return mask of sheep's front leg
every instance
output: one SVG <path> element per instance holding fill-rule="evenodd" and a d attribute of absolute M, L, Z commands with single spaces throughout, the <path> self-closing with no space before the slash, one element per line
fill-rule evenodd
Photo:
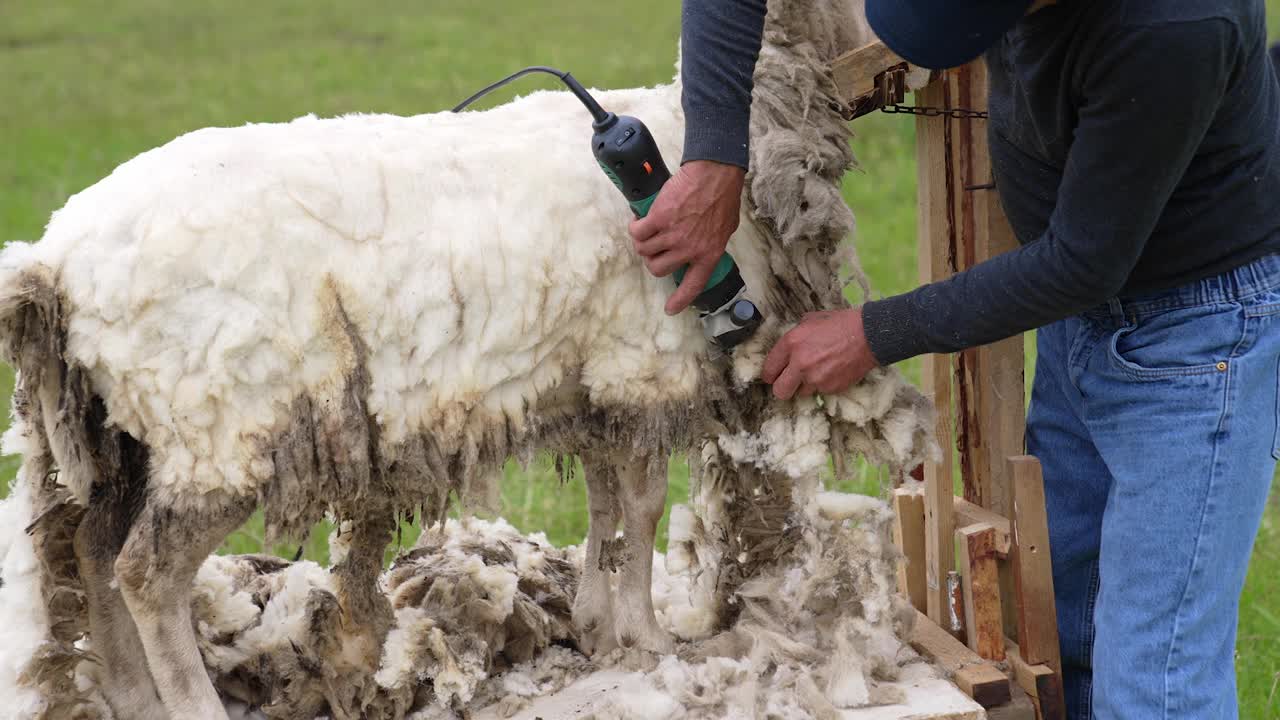
<path fill-rule="evenodd" d="M 133 526 L 114 567 L 125 602 L 137 628 L 155 684 L 169 717 L 175 720 L 225 720 L 227 715 L 208 675 L 198 648 L 192 625 L 190 603 L 192 581 L 201 564 L 226 536 L 248 518 L 254 507 L 252 499 L 218 503 L 206 499 L 207 509 L 199 512 L 183 512 L 163 504 L 152 497 Z"/>
<path fill-rule="evenodd" d="M 588 655 L 608 652 L 616 647 L 611 580 L 611 576 L 618 561 L 618 544 L 615 537 L 621 514 L 617 496 L 618 488 L 613 468 L 599 459 L 583 455 L 584 471 L 588 494 L 589 514 L 589 528 L 583 566 L 573 607 L 573 618 L 580 649 Z"/>
<path fill-rule="evenodd" d="M 367 668 L 371 672 L 378 668 L 384 640 L 394 621 L 391 605 L 379 587 L 378 579 L 383 567 L 383 554 L 397 526 L 396 514 L 388 508 L 376 508 L 353 520 L 349 544 L 344 558 L 331 569 L 337 580 L 338 598 L 342 611 L 342 620 L 347 636 L 344 640 L 344 654 L 356 667 Z"/>
<path fill-rule="evenodd" d="M 636 647 L 668 655 L 675 650 L 672 636 L 658 625 L 653 608 L 651 591 L 653 552 L 657 525 L 665 507 L 667 478 L 665 458 L 638 459 L 630 457 L 618 465 L 619 494 L 624 526 L 624 561 L 615 611 L 617 639 L 622 647 Z"/>

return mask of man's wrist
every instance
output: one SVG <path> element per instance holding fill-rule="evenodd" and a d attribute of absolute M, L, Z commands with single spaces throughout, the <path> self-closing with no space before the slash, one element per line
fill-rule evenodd
<path fill-rule="evenodd" d="M 692 105 L 685 104 L 685 139 L 682 164 L 698 160 L 709 160 L 739 167 L 745 170 L 749 167 L 749 149 L 750 109 Z"/>
<path fill-rule="evenodd" d="M 918 348 L 919 341 L 912 329 L 913 325 L 907 295 L 900 295 L 866 303 L 861 309 L 862 329 L 868 348 L 879 366 L 887 366 L 923 352 Z"/>
<path fill-rule="evenodd" d="M 857 306 L 852 308 L 848 311 L 851 315 L 850 328 L 850 338 L 855 344 L 866 348 L 876 366 L 880 366 L 881 364 L 875 354 L 871 351 L 865 324 L 864 309 L 865 306 Z"/>

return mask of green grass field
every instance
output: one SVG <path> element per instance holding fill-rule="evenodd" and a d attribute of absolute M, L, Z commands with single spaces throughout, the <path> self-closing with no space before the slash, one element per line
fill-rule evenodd
<path fill-rule="evenodd" d="M 308 113 L 325 116 L 350 112 L 424 113 L 446 109 L 476 89 L 528 64 L 548 64 L 571 70 L 589 86 L 608 87 L 650 85 L 671 79 L 679 27 L 678 0 L 643 5 L 565 0 L 553 3 L 394 0 L 362 5 L 324 0 L 188 4 L 146 0 L 124 0 L 106 6 L 81 0 L 0 2 L 0 234 L 0 241 L 37 239 L 48 216 L 72 194 L 106 175 L 116 165 L 183 132 L 204 126 L 285 120 Z M 857 122 L 854 145 L 862 167 L 846 177 L 845 195 L 859 218 L 858 248 L 877 293 L 890 294 L 910 289 L 915 281 L 915 200 L 914 131 L 909 120 L 873 115 Z M 1274 491 L 1257 543 L 1241 611 L 1238 662 L 1243 719 L 1280 718 L 1280 493 Z M 586 530 L 585 490 L 579 477 L 564 487 L 547 462 L 524 470 L 509 464 L 503 488 L 504 515 L 523 530 L 545 530 L 552 541 L 563 544 L 581 540 Z M 252 523 L 229 540 L 226 550 L 240 552 L 262 550 L 261 523 Z M 688 467 L 672 460 L 670 501 L 682 502 L 687 494 Z M 324 532 L 318 532 L 303 548 L 309 557 L 325 560 Z M 549 79 L 530 78 L 490 102 L 550 84 Z M 881 477 L 870 468 L 855 489 L 874 493 Z M 13 457 L 0 463 L 0 496 L 17 465 Z M 1272 30 L 1280 29 L 1280 0 L 1267 0 Z M 13 375 L 0 371 L 0 396 L 9 397 Z M 919 364 L 905 363 L 905 370 L 915 378 Z M 416 531 L 408 527 L 402 542 L 409 544 Z M 274 548 L 292 555 L 297 548 Z"/>

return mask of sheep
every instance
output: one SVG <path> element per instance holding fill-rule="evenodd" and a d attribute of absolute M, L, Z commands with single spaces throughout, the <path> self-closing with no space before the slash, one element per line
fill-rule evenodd
<path fill-rule="evenodd" d="M 931 452 L 928 404 L 892 370 L 876 370 L 858 387 L 822 402 L 777 403 L 756 380 L 768 345 L 806 312 L 846 305 L 839 269 L 847 261 L 866 294 L 854 257 L 840 246 L 854 226 L 838 185 L 852 158 L 827 63 L 866 35 L 855 3 L 772 0 L 754 96 L 752 175 L 731 249 L 768 323 L 728 359 L 711 355 L 693 317 L 662 314 L 669 281 L 649 277 L 630 247 L 627 205 L 596 167 L 582 136 L 589 116 L 567 92 L 538 92 L 488 112 L 403 117 L 363 115 L 196 131 L 129 161 L 56 211 L 38 244 L 12 243 L 0 253 L 0 351 L 18 369 L 14 437 L 24 456 L 19 482 L 37 518 L 30 528 L 51 627 L 45 645 L 22 677 L 61 699 L 82 693 L 72 675 L 87 635 L 97 687 L 120 718 L 225 718 L 191 630 L 190 585 L 207 555 L 260 505 L 271 536 L 300 536 L 327 512 L 351 524 L 349 551 L 333 570 L 343 649 L 331 671 L 361 683 L 378 664 L 393 615 L 375 583 L 397 514 L 416 508 L 427 522 L 440 521 L 452 495 L 481 503 L 492 494 L 491 477 L 507 457 L 546 447 L 582 457 L 589 491 L 590 529 L 573 615 L 580 646 L 599 653 L 620 645 L 669 653 L 673 639 L 655 620 L 650 590 L 653 537 L 665 496 L 667 458 L 673 451 L 698 449 L 719 554 L 714 585 L 703 589 L 720 604 L 695 622 L 703 630 L 726 626 L 736 613 L 728 599 L 795 538 L 788 522 L 794 462 L 765 453 L 773 428 L 808 437 L 806 468 L 832 451 L 840 468 L 848 451 L 903 468 Z M 598 93 L 603 106 L 644 119 L 667 158 L 680 157 L 682 121 L 679 80 L 666 86 Z"/>

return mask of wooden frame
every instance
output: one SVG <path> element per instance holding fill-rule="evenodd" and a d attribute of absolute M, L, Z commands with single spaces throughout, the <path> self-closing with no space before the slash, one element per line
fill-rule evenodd
<path fill-rule="evenodd" d="M 912 646 L 952 673 L 958 685 L 986 707 L 1005 706 L 991 717 L 1052 719 L 1065 717 L 1043 485 L 1038 461 L 1023 454 L 1025 391 L 1023 340 L 1021 336 L 951 355 L 926 356 L 921 386 L 938 408 L 936 435 L 943 457 L 923 466 L 923 487 L 899 488 L 892 499 L 897 516 L 894 538 L 908 560 L 898 576 L 899 589 L 921 611 Z M 984 122 L 962 118 L 917 116 L 919 278 L 922 283 L 940 281 L 1017 245 L 994 188 Z M 902 60 L 876 42 L 843 55 L 832 64 L 833 75 L 848 107 L 863 113 L 883 100 L 885 86 L 876 73 L 901 72 Z M 916 89 L 914 105 L 985 110 L 988 85 L 982 60 L 935 75 L 925 87 Z M 1033 716 L 1014 707 L 1006 669 L 1034 707 Z M 960 593 L 947 581 L 959 572 Z M 954 495 L 958 483 L 964 496 Z"/>

